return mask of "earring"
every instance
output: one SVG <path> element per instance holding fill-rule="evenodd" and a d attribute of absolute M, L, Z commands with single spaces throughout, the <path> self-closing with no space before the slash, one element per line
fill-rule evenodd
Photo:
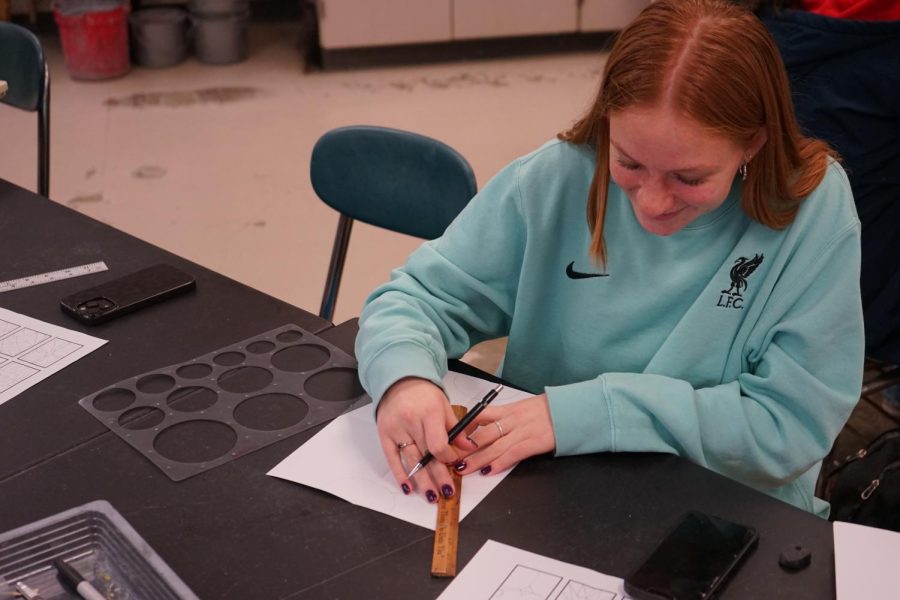
<path fill-rule="evenodd" d="M 742 181 L 746 181 L 748 174 L 748 163 L 746 160 L 739 168 L 738 174 L 739 173 L 740 174 Z"/>

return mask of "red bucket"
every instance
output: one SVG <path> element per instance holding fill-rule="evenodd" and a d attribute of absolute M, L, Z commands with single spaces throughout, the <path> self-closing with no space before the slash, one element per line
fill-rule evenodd
<path fill-rule="evenodd" d="M 72 78 L 80 80 L 98 80 L 118 77 L 128 72 L 130 68 L 128 33 L 128 14 L 130 10 L 129 4 L 125 3 L 108 9 L 92 11 L 69 13 L 57 7 L 54 8 L 54 17 L 59 29 L 66 68 Z"/>

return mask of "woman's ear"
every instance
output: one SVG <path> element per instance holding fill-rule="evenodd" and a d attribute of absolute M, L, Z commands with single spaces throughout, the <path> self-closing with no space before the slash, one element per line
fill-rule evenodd
<path fill-rule="evenodd" d="M 767 141 L 767 133 L 764 127 L 760 127 L 754 135 L 747 149 L 745 156 L 751 157 L 755 157 Z"/>

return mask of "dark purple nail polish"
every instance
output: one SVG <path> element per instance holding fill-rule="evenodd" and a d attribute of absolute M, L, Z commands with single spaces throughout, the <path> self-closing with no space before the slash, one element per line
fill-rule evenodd
<path fill-rule="evenodd" d="M 444 497 L 447 498 L 453 497 L 452 496 L 454 492 L 453 487 L 448 484 L 446 484 L 441 487 L 441 491 Z"/>
<path fill-rule="evenodd" d="M 433 503 L 437 501 L 437 494 L 432 490 L 427 490 L 426 493 L 426 498 L 429 503 Z"/>
<path fill-rule="evenodd" d="M 411 492 L 409 485 L 405 483 L 404 482 L 401 486 L 401 488 L 404 494 L 407 495 Z"/>
<path fill-rule="evenodd" d="M 487 465 L 480 470 L 481 475 L 488 475 L 491 471 L 492 470 L 491 465 Z"/>
<path fill-rule="evenodd" d="M 458 472 L 461 472 L 466 469 L 467 465 L 466 461 L 462 461 L 454 465 L 454 469 Z"/>

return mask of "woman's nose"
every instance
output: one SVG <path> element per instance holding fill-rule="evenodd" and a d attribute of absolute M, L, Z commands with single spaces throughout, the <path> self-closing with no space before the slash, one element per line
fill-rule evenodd
<path fill-rule="evenodd" d="M 662 215 L 673 210 L 675 206 L 674 196 L 664 183 L 647 181 L 640 188 L 637 194 L 638 208 L 647 216 L 654 217 Z"/>

